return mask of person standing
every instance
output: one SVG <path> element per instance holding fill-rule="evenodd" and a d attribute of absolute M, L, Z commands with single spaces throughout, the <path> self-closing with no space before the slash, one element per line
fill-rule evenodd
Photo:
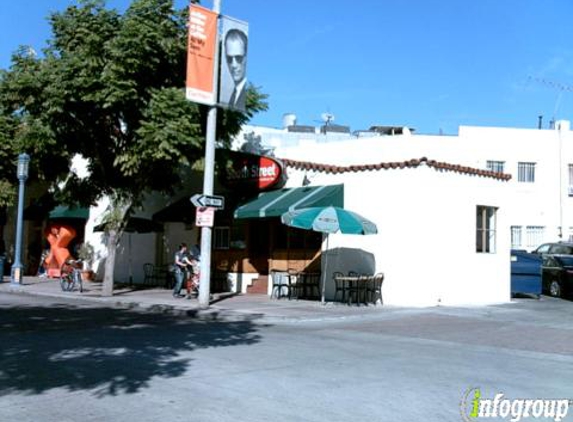
<path fill-rule="evenodd" d="M 248 39 L 246 33 L 236 28 L 233 28 L 226 32 L 224 44 L 225 48 L 225 56 L 229 72 L 234 84 L 233 90 L 227 93 L 229 96 L 227 102 L 228 106 L 241 111 L 245 111 L 246 93 L 246 87 L 247 45 Z"/>
<path fill-rule="evenodd" d="M 187 279 L 187 274 L 188 270 L 192 264 L 188 257 L 187 243 L 181 243 L 178 250 L 175 254 L 174 260 L 175 270 L 174 274 L 175 276 L 175 285 L 173 291 L 173 297 L 178 298 L 186 297 L 180 293 L 183 286 L 183 282 Z"/>

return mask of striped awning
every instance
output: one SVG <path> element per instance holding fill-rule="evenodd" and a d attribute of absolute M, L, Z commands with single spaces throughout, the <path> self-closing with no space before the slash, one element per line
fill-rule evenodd
<path fill-rule="evenodd" d="M 308 207 L 331 206 L 344 207 L 344 184 L 337 185 L 317 186 L 309 186 L 297 188 L 287 188 L 261 193 L 259 197 L 249 202 L 242 205 L 235 210 L 234 215 L 236 219 L 273 217 L 279 217 L 285 212 Z"/>

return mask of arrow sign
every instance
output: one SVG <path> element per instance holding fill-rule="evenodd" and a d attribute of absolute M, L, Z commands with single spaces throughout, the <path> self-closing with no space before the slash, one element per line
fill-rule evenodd
<path fill-rule="evenodd" d="M 220 210 L 224 208 L 224 196 L 213 195 L 195 194 L 190 199 L 193 204 L 197 207 L 210 207 L 215 208 Z"/>

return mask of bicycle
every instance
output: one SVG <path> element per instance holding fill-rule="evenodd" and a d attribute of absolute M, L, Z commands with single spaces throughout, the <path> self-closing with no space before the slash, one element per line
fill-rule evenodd
<path fill-rule="evenodd" d="M 81 292 L 83 292 L 82 277 L 82 260 L 67 259 L 62 265 L 60 272 L 60 284 L 63 291 L 70 292 L 77 288 Z"/>

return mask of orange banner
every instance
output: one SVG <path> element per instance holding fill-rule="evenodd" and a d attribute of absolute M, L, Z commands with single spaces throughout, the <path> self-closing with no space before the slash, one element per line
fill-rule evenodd
<path fill-rule="evenodd" d="M 217 37 L 217 19 L 218 15 L 214 12 L 199 6 L 191 5 L 190 7 L 188 36 L 186 92 L 186 97 L 188 100 L 208 105 L 214 105 L 216 102 L 216 94 L 214 88 L 214 68 Z"/>

